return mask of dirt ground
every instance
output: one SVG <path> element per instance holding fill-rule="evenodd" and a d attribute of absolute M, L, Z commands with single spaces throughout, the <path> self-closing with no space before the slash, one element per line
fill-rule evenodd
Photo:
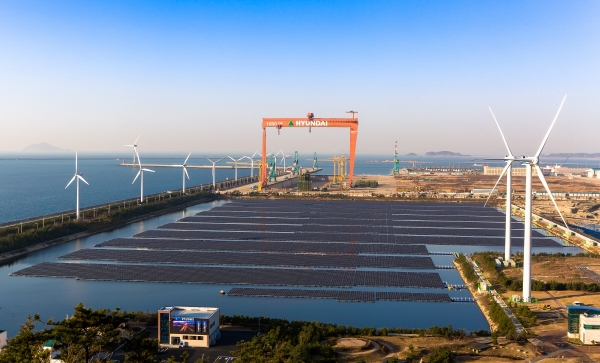
<path fill-rule="evenodd" d="M 485 338 L 478 338 L 474 340 L 470 338 L 452 339 L 437 337 L 417 337 L 395 336 L 389 336 L 385 337 L 368 337 L 376 343 L 388 347 L 390 351 L 386 354 L 378 350 L 373 351 L 367 354 L 361 352 L 354 354 L 339 355 L 338 362 L 353 362 L 358 360 L 358 358 L 363 358 L 368 362 L 382 362 L 393 357 L 400 359 L 406 358 L 410 351 L 410 346 L 413 346 L 414 351 L 418 352 L 419 357 L 426 361 L 429 354 L 437 347 L 448 347 L 458 354 L 454 362 L 513 362 L 516 360 L 530 360 L 535 358 L 535 352 L 526 345 L 522 345 L 515 343 L 506 343 L 501 341 L 499 345 L 495 347 L 486 344 L 489 348 L 482 350 L 475 349 L 473 344 L 477 344 L 477 340 L 490 340 Z"/>
<path fill-rule="evenodd" d="M 580 257 L 571 257 L 533 256 L 532 261 L 532 275 L 534 279 L 546 282 L 552 281 L 563 282 L 583 282 L 587 283 L 596 282 L 593 278 L 586 276 L 579 267 L 593 267 L 593 269 L 600 271 L 600 258 Z M 513 278 L 522 278 L 523 274 L 522 268 L 506 268 L 502 270 L 506 276 Z M 522 266 L 522 261 L 517 259 L 518 264 Z"/>

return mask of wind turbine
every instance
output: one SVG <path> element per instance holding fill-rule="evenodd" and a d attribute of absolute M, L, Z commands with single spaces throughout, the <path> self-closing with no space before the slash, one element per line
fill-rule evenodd
<path fill-rule="evenodd" d="M 235 177 L 235 181 L 237 181 L 237 163 L 247 157 L 245 156 L 239 159 L 235 159 L 230 156 L 227 157 L 234 161 L 234 165 L 235 173 L 234 172 Z"/>
<path fill-rule="evenodd" d="M 135 168 L 135 163 L 137 151 L 137 142 L 140 136 L 139 134 L 135 141 L 132 145 L 124 145 L 128 147 L 133 147 L 133 159 L 132 163 Z"/>
<path fill-rule="evenodd" d="M 511 215 L 512 193 L 512 164 L 515 160 L 515 156 L 513 155 L 497 120 L 490 107 L 490 111 L 499 130 L 508 153 L 503 160 L 507 163 L 498 180 L 492 189 L 484 206 L 487 204 L 493 192 L 501 179 L 503 174 L 507 171 L 506 184 L 507 182 L 506 197 L 505 236 L 505 260 L 511 259 L 511 221 L 512 213 Z"/>
<path fill-rule="evenodd" d="M 83 179 L 82 174 L 78 173 L 78 172 L 77 152 L 76 151 L 75 166 L 75 173 L 73 177 L 69 182 L 65 188 L 66 190 L 70 184 L 74 181 L 76 180 L 76 219 L 79 219 L 80 215 L 79 200 L 79 180 L 80 180 L 89 185 L 89 183 Z"/>
<path fill-rule="evenodd" d="M 262 157 L 262 155 L 257 151 L 250 157 L 246 157 L 250 159 L 251 163 L 251 177 L 253 177 L 254 163 L 254 159 L 253 161 L 254 156 L 258 155 L 257 154 Z"/>
<path fill-rule="evenodd" d="M 539 157 L 549 137 L 551 131 L 556 121 L 566 98 L 565 94 L 556 115 L 539 148 L 535 155 L 531 157 L 522 156 L 514 160 L 525 164 L 526 170 L 525 212 L 524 235 L 524 253 L 523 276 L 523 294 L 522 298 L 525 303 L 531 301 L 531 236 L 532 214 L 532 171 L 534 167 L 537 172 L 537 175 L 542 183 L 566 227 L 568 231 L 569 228 L 553 197 L 539 165 Z M 507 164 L 500 175 L 500 179 L 513 162 Z"/>
<path fill-rule="evenodd" d="M 214 161 L 210 159 L 205 156 L 204 156 L 208 161 L 212 163 L 212 172 L 213 186 L 213 190 L 216 189 L 215 172 L 215 165 L 220 161 L 224 159 L 225 158 L 222 158 L 216 161 Z"/>
<path fill-rule="evenodd" d="M 182 189 L 182 193 L 185 194 L 185 181 L 186 175 L 189 180 L 189 175 L 187 171 L 187 162 L 191 154 L 191 151 L 186 158 L 183 164 L 179 165 L 170 165 L 173 167 L 181 167 L 183 170 L 182 174 L 183 184 Z"/>
<path fill-rule="evenodd" d="M 282 158 L 283 168 L 284 174 L 286 171 L 286 156 L 292 156 L 290 155 L 285 155 L 283 151 L 281 150 L 275 155 L 279 155 L 281 152 Z"/>
<path fill-rule="evenodd" d="M 137 178 L 141 176 L 141 187 L 140 202 L 143 203 L 144 199 L 143 186 L 144 188 L 144 181 L 143 176 L 145 171 L 149 172 L 153 172 L 155 171 L 149 169 L 143 168 L 140 160 L 139 155 L 137 152 L 137 149 L 134 149 L 136 154 L 139 166 L 139 170 L 137 174 L 132 183 L 133 185 L 137 179 Z"/>

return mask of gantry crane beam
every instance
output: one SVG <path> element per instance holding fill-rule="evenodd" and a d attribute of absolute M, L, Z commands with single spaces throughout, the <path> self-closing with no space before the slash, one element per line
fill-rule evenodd
<path fill-rule="evenodd" d="M 267 165 L 266 156 L 266 128 L 271 127 L 275 128 L 279 130 L 283 128 L 295 128 L 302 127 L 311 129 L 312 128 L 346 127 L 350 129 L 350 146 L 349 161 L 350 165 L 349 176 L 349 185 L 352 186 L 354 167 L 356 144 L 358 129 L 358 118 L 321 118 L 308 117 L 304 118 L 263 118 L 262 125 L 263 132 L 262 153 L 262 174 L 261 185 L 266 186 L 267 182 L 266 175 L 267 177 L 266 169 Z"/>

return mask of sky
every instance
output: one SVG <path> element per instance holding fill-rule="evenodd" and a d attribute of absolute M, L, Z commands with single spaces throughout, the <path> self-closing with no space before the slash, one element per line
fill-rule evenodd
<path fill-rule="evenodd" d="M 33 143 L 46 142 L 57 147 L 84 152 L 131 152 L 122 145 L 131 143 L 139 136 L 139 152 L 189 152 L 250 154 L 262 147 L 262 117 L 303 117 L 310 111 L 317 117 L 348 117 L 347 110 L 359 111 L 358 154 L 392 154 L 397 140 L 399 154 L 446 150 L 474 155 L 505 155 L 505 147 L 488 108 L 492 108 L 515 155 L 535 153 L 565 94 L 567 98 L 543 153 L 599 152 L 600 110 L 600 1 L 339 1 L 52 1 L 2 0 L 0 8 L 0 152 L 18 151 Z M 310 134 L 307 129 L 268 129 L 268 151 L 335 154 L 348 153 L 349 133 L 346 129 L 313 129 Z"/>

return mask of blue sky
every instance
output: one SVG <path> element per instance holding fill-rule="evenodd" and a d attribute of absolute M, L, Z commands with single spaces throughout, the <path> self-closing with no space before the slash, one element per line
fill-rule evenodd
<path fill-rule="evenodd" d="M 600 127 L 600 1 L 290 1 L 3 1 L 0 11 L 0 151 L 19 150 L 32 143 L 45 142 L 67 149 L 85 151 L 120 151 L 140 134 L 140 150 L 159 152 L 249 153 L 261 147 L 261 117 L 302 117 L 309 111 L 320 117 L 346 117 L 345 110 L 357 109 L 360 122 L 357 153 L 391 153 L 397 139 L 400 153 L 448 150 L 469 154 L 503 154 L 503 144 L 487 107 L 491 105 L 515 153 L 535 152 L 564 95 L 569 94 L 545 152 L 599 152 L 597 138 Z M 269 151 L 339 153 L 348 151 L 348 134 L 346 130 L 283 130 L 281 135 L 269 129 Z"/>

